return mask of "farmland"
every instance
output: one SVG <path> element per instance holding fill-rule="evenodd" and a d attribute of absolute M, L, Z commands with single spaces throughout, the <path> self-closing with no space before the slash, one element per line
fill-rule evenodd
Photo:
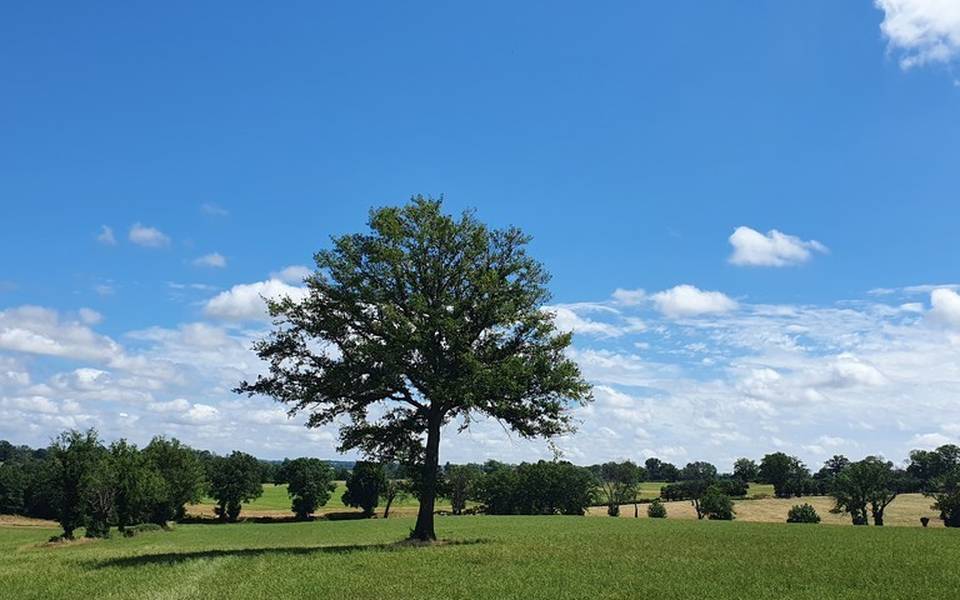
<path fill-rule="evenodd" d="M 273 597 L 430 598 L 696 598 L 902 598 L 906 589 L 912 597 L 951 598 L 960 584 L 960 549 L 948 529 L 864 528 L 704 521 L 559 517 L 441 517 L 437 532 L 450 543 L 424 547 L 396 544 L 412 528 L 413 519 L 230 525 L 180 525 L 173 531 L 54 546 L 43 545 L 55 529 L 0 527 L 0 575 L 5 597 L 23 599 L 70 597 L 127 598 L 229 598 L 238 600 Z"/>

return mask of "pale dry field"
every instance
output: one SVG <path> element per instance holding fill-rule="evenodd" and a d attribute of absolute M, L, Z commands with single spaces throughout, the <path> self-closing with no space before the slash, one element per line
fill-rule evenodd
<path fill-rule="evenodd" d="M 823 496 L 783 499 L 771 498 L 735 501 L 736 520 L 751 522 L 785 522 L 789 510 L 793 505 L 807 503 L 813 505 L 820 516 L 823 524 L 851 525 L 850 516 L 829 513 L 834 504 L 831 498 Z M 942 521 L 938 517 L 938 512 L 930 507 L 933 500 L 920 494 L 904 494 L 896 498 L 885 511 L 884 525 L 895 526 L 912 526 L 921 527 L 920 518 L 926 516 L 930 518 L 930 527 L 942 527 Z M 691 503 L 687 500 L 677 502 L 665 502 L 669 518 L 688 519 L 696 519 L 696 514 Z M 621 518 L 634 518 L 634 506 L 630 504 L 621 506 Z M 592 516 L 606 516 L 606 507 L 592 507 L 588 514 Z M 639 504 L 639 518 L 647 518 L 646 510 L 648 505 Z"/>

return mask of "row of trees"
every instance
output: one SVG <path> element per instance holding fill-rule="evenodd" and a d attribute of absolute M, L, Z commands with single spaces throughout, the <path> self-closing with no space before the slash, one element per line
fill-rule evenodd
<path fill-rule="evenodd" d="M 263 462 L 241 451 L 222 456 L 195 450 L 174 439 L 157 437 L 141 449 L 123 439 L 107 445 L 100 440 L 95 429 L 84 432 L 70 431 L 62 434 L 47 448 L 35 450 L 0 442 L 0 513 L 58 520 L 63 529 L 63 538 L 71 539 L 81 526 L 88 537 L 109 536 L 110 527 L 115 526 L 122 532 L 132 525 L 149 522 L 165 528 L 169 522 L 184 519 L 187 506 L 207 495 L 215 501 L 215 513 L 224 521 L 237 521 L 243 504 L 261 496 L 263 489 Z M 325 462 L 310 457 L 284 462 L 277 474 L 287 483 L 293 511 L 298 518 L 306 518 L 327 501 L 333 489 L 334 470 Z"/>
<path fill-rule="evenodd" d="M 733 519 L 733 499 L 747 495 L 749 482 L 771 483 L 777 496 L 831 495 L 835 502 L 834 512 L 850 514 L 853 523 L 883 525 L 885 508 L 901 493 L 921 491 L 932 497 L 946 525 L 960 527 L 960 447 L 946 445 L 931 451 L 913 451 L 907 468 L 897 468 L 890 462 L 873 456 L 854 462 L 842 456 L 833 456 L 813 475 L 798 458 L 781 453 L 768 454 L 758 463 L 748 459 L 737 460 L 732 474 L 719 474 L 715 466 L 705 462 L 691 462 L 681 468 L 651 458 L 641 467 L 629 461 L 604 463 L 586 468 L 560 461 L 508 465 L 489 460 L 486 464 L 447 465 L 439 469 L 434 479 L 438 495 L 449 499 L 454 515 L 466 512 L 469 506 L 490 514 L 583 514 L 589 506 L 604 504 L 610 516 L 618 516 L 621 505 L 633 503 L 635 516 L 639 515 L 640 484 L 654 475 L 676 475 L 675 480 L 661 487 L 660 497 L 666 501 L 690 500 L 699 518 Z M 261 496 L 265 462 L 238 451 L 224 457 L 192 449 L 171 438 L 156 437 L 142 450 L 122 439 L 107 446 L 92 431 L 62 433 L 49 448 L 34 450 L 0 442 L 0 512 L 59 520 L 67 538 L 82 526 L 90 537 L 107 535 L 112 524 L 123 530 L 136 523 L 154 523 L 161 526 L 184 517 L 186 505 L 208 494 L 215 502 L 215 512 L 223 521 L 237 521 L 243 504 Z M 360 508 L 365 516 L 372 516 L 382 501 L 386 518 L 393 503 L 410 494 L 420 499 L 422 486 L 419 470 L 406 471 L 397 465 L 358 461 L 351 471 L 337 470 L 317 458 L 299 458 L 278 463 L 270 478 L 288 486 L 292 509 L 297 519 L 307 519 L 330 499 L 336 478 L 346 477 L 345 505 Z"/>

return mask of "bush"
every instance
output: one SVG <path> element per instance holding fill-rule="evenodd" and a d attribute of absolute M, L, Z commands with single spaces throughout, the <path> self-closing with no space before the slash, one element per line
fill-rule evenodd
<path fill-rule="evenodd" d="M 718 486 L 710 486 L 700 500 L 700 511 L 711 520 L 733 520 L 735 513 L 731 497 L 723 492 Z"/>
<path fill-rule="evenodd" d="M 647 508 L 648 517 L 653 518 L 667 518 L 667 511 L 666 507 L 658 497 L 651 502 Z"/>
<path fill-rule="evenodd" d="M 811 523 L 813 524 L 820 523 L 821 519 L 817 513 L 814 507 L 809 504 L 805 503 L 800 505 L 795 505 L 788 511 L 787 523 Z"/>

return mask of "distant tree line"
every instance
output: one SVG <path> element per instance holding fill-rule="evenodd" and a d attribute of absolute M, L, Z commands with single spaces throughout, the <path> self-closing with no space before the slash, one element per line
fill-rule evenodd
<path fill-rule="evenodd" d="M 396 464 L 330 462 L 308 457 L 265 462 L 239 450 L 223 456 L 190 448 L 175 439 L 157 437 L 141 449 L 123 439 L 106 446 L 94 430 L 63 432 L 48 448 L 34 449 L 0 440 L 0 513 L 58 520 L 67 539 L 82 527 L 89 537 L 107 536 L 113 526 L 124 532 L 134 525 L 148 523 L 163 527 L 186 516 L 186 507 L 206 496 L 213 500 L 216 517 L 226 522 L 238 521 L 243 505 L 261 496 L 264 483 L 286 484 L 295 519 L 308 519 L 331 498 L 337 479 L 346 481 L 342 501 L 370 518 L 381 505 L 386 519 L 395 503 L 411 495 L 419 500 L 423 489 L 421 469 L 408 470 Z M 628 460 L 582 467 L 560 460 L 510 465 L 498 462 L 440 466 L 434 478 L 438 495 L 449 500 L 452 513 L 583 515 L 590 506 L 604 505 L 609 515 L 618 517 L 622 506 L 632 504 L 638 517 L 642 481 L 663 482 L 656 505 L 648 507 L 649 516 L 666 517 L 666 508 L 660 501 L 690 501 L 699 519 L 734 519 L 734 500 L 748 496 L 750 483 L 772 484 L 775 497 L 832 496 L 836 513 L 848 514 L 855 525 L 883 525 L 886 507 L 900 494 L 922 492 L 931 498 L 945 525 L 960 528 L 960 447 L 946 444 L 934 450 L 913 450 L 905 469 L 873 455 L 856 462 L 840 455 L 832 457 L 814 474 L 798 458 L 779 452 L 765 455 L 758 463 L 746 457 L 736 460 L 732 473 L 720 473 L 711 463 L 696 461 L 680 468 L 656 458 L 647 459 L 642 467 Z M 803 503 L 790 510 L 789 522 L 820 522 L 812 506 Z"/>
<path fill-rule="evenodd" d="M 86 431 L 69 431 L 61 434 L 46 448 L 34 449 L 0 440 L 0 514 L 14 514 L 58 521 L 63 530 L 62 538 L 72 539 L 78 529 L 83 528 L 87 537 L 107 537 L 114 526 L 121 532 L 129 534 L 133 525 L 148 524 L 166 528 L 170 522 L 185 519 L 187 505 L 198 502 L 205 496 L 213 498 L 217 518 L 232 522 L 238 520 L 242 505 L 260 496 L 265 481 L 276 477 L 288 483 L 292 511 L 299 518 L 306 518 L 330 498 L 336 473 L 326 462 L 310 458 L 285 461 L 272 473 L 263 465 L 271 464 L 239 451 L 223 456 L 193 449 L 175 439 L 156 437 L 142 449 L 122 439 L 107 446 L 93 429 Z"/>

